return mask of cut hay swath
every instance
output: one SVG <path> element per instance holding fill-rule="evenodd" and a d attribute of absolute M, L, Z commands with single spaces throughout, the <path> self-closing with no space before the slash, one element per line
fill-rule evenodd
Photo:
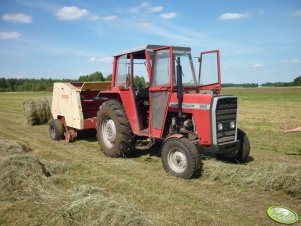
<path fill-rule="evenodd" d="M 27 124 L 32 125 L 38 125 L 47 123 L 51 117 L 51 98 L 43 97 L 45 98 L 34 98 L 26 100 L 23 102 L 23 106 L 24 114 Z"/>
<path fill-rule="evenodd" d="M 214 181 L 218 181 L 225 185 L 240 187 L 259 188 L 270 191 L 281 191 L 290 195 L 298 199 L 301 199 L 301 169 L 299 165 L 295 164 L 288 164 L 284 163 L 272 164 L 267 163 L 267 164 L 260 166 L 253 166 L 234 164 L 229 164 L 224 162 L 213 160 L 208 160 L 204 166 L 202 178 L 207 179 Z"/>
<path fill-rule="evenodd" d="M 55 208 L 53 215 L 47 224 L 52 225 L 159 225 L 158 223 L 142 212 L 130 207 L 130 204 L 119 202 L 109 197 L 102 189 L 84 185 L 64 191 L 57 188 L 51 179 L 54 174 L 58 177 L 69 171 L 69 166 L 54 160 L 50 161 L 43 160 L 41 161 L 30 154 L 31 149 L 25 144 L 21 142 L 11 141 L 0 139 L 0 197 L 0 201 L 20 202 L 23 201 L 27 203 L 29 201 L 51 209 Z M 23 225 L 22 219 L 18 219 L 15 223 L 19 225 Z"/>
<path fill-rule="evenodd" d="M 26 144 L 18 142 L 13 141 L 9 141 L 0 139 L 0 172 L 1 170 L 0 179 L 0 200 L 14 201 L 19 200 L 29 200 L 36 201 L 41 200 L 44 196 L 49 194 L 49 192 L 53 192 L 54 187 L 48 183 L 47 177 L 51 174 L 42 163 L 27 152 L 31 151 Z"/>
<path fill-rule="evenodd" d="M 148 216 L 141 212 L 132 208 L 127 204 L 118 202 L 108 197 L 103 190 L 93 187 L 82 185 L 84 186 L 77 187 L 68 191 L 65 196 L 67 204 L 62 208 L 63 216 L 64 220 L 64 224 L 69 225 L 76 222 L 80 225 L 160 225 L 157 223 Z"/>

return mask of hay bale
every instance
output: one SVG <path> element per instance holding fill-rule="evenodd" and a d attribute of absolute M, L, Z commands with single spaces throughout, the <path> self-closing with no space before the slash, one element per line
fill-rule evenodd
<path fill-rule="evenodd" d="M 8 200 L 12 201 L 28 199 L 32 200 L 37 201 L 41 200 L 43 195 L 47 195 L 49 191 L 53 190 L 53 186 L 49 184 L 47 178 L 50 174 L 46 168 L 39 160 L 28 154 L 29 149 L 26 144 L 13 141 L 8 141 L 0 139 L 0 172 L 1 170 L 0 179 L 0 200 Z"/>
<path fill-rule="evenodd" d="M 72 225 L 75 223 L 81 225 L 157 225 L 157 223 L 143 213 L 111 199 L 106 196 L 103 190 L 96 188 L 85 186 L 80 186 L 80 187 L 67 191 L 67 196 L 69 199 L 68 204 L 63 207 L 63 216 L 65 225 Z"/>
<path fill-rule="evenodd" d="M 23 102 L 23 106 L 24 114 L 27 124 L 32 125 L 39 125 L 47 123 L 52 116 L 51 115 L 51 98 L 48 98 L 45 97 L 41 98 L 35 98 L 26 100 Z"/>
<path fill-rule="evenodd" d="M 301 199 L 301 167 L 297 164 L 293 164 L 277 163 L 277 165 L 273 164 L 269 164 L 258 166 L 251 166 L 235 164 L 229 164 L 222 162 L 213 160 L 209 160 L 204 166 L 202 178 L 208 179 L 214 181 L 218 181 L 226 185 L 232 185 L 242 187 L 260 188 L 264 190 L 275 191 L 281 191 L 290 195 L 298 199 Z"/>

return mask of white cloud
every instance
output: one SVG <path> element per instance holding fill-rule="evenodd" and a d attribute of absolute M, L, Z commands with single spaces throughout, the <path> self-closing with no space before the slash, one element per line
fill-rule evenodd
<path fill-rule="evenodd" d="M 257 63 L 255 64 L 253 64 L 252 67 L 255 68 L 263 68 L 265 66 L 263 64 Z"/>
<path fill-rule="evenodd" d="M 144 2 L 139 5 L 130 9 L 130 12 L 134 14 L 137 14 L 141 12 L 141 10 L 142 10 L 146 8 L 150 7 L 151 4 L 148 2 Z"/>
<path fill-rule="evenodd" d="M 134 7 L 130 9 L 130 13 L 134 14 L 138 14 L 142 12 L 151 13 L 157 13 L 162 11 L 163 10 L 163 6 L 151 6 L 153 5 L 149 2 L 144 2 L 140 4 L 139 5 Z"/>
<path fill-rule="evenodd" d="M 17 32 L 1 32 L 0 30 L 0 39 L 16 39 L 20 37 L 21 35 L 21 33 Z"/>
<path fill-rule="evenodd" d="M 113 60 L 112 57 L 91 57 L 89 60 L 89 62 L 104 63 L 112 63 Z"/>
<path fill-rule="evenodd" d="M 56 12 L 56 16 L 61 20 L 70 20 L 70 21 L 79 19 L 84 16 L 89 14 L 89 11 L 85 9 L 79 9 L 79 8 L 75 6 L 72 6 L 68 7 L 63 7 L 58 11 Z"/>
<path fill-rule="evenodd" d="M 156 7 L 151 7 L 149 8 L 149 12 L 153 13 L 157 13 L 162 11 L 163 10 L 163 6 L 154 6 Z"/>
<path fill-rule="evenodd" d="M 15 23 L 29 24 L 32 23 L 32 17 L 28 15 L 21 13 L 16 13 L 14 14 L 4 14 L 2 17 L 3 20 L 8 22 Z"/>
<path fill-rule="evenodd" d="M 297 59 L 293 59 L 292 62 L 292 63 L 297 64 L 301 63 L 301 60 Z"/>
<path fill-rule="evenodd" d="M 235 20 L 246 19 L 250 17 L 250 13 L 248 12 L 244 13 L 225 13 L 221 15 L 220 15 L 219 19 L 222 20 Z"/>
<path fill-rule="evenodd" d="M 107 16 L 102 17 L 94 15 L 94 16 L 91 17 L 91 20 L 94 21 L 100 20 L 107 21 L 113 21 L 119 18 L 118 17 L 117 15 L 113 15 Z"/>
<path fill-rule="evenodd" d="M 108 21 L 112 21 L 117 19 L 119 17 L 115 15 L 110 15 L 112 16 L 107 16 L 100 18 L 103 20 Z"/>
<path fill-rule="evenodd" d="M 174 12 L 169 12 L 171 13 L 166 13 L 160 14 L 160 17 L 163 19 L 172 19 L 176 17 L 178 15 Z"/>
<path fill-rule="evenodd" d="M 300 17 L 301 17 L 301 9 L 296 10 L 293 14 L 293 16 Z"/>
<path fill-rule="evenodd" d="M 100 20 L 100 16 L 94 15 L 89 18 L 93 21 L 95 21 Z"/>
<path fill-rule="evenodd" d="M 181 34 L 180 33 L 180 32 L 173 31 L 164 27 L 159 26 L 161 25 L 155 25 L 149 22 L 143 21 L 139 22 L 135 22 L 129 23 L 127 25 L 131 30 L 131 28 L 135 29 L 136 32 L 140 32 L 142 33 L 149 34 L 157 36 L 164 38 L 169 41 L 172 40 L 176 41 L 177 43 L 181 42 L 182 43 L 186 43 L 187 45 L 187 42 L 191 41 L 191 37 Z"/>
<path fill-rule="evenodd" d="M 290 60 L 282 60 L 282 63 L 287 64 L 300 64 L 301 62 L 301 60 L 297 59 L 294 59 Z"/>

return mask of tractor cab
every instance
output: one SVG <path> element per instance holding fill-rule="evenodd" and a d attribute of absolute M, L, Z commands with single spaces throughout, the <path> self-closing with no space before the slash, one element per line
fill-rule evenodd
<path fill-rule="evenodd" d="M 137 135 L 158 138 L 164 137 L 164 130 L 166 119 L 170 107 L 170 100 L 174 98 L 174 94 L 176 94 L 179 116 L 182 112 L 183 95 L 186 93 L 200 93 L 208 92 L 214 94 L 219 94 L 221 89 L 220 73 L 219 54 L 219 50 L 210 51 L 201 53 L 198 59 L 199 64 L 198 73 L 196 72 L 190 47 L 149 45 L 132 49 L 114 54 L 114 65 L 112 86 L 114 90 L 119 91 L 121 100 L 128 107 L 126 108 L 133 132 Z M 143 77 L 146 82 L 142 85 L 139 79 Z"/>

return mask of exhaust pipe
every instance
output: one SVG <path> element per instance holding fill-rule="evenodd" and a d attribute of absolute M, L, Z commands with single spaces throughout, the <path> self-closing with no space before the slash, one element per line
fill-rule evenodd
<path fill-rule="evenodd" d="M 182 109 L 183 97 L 183 93 L 182 76 L 182 67 L 180 61 L 180 57 L 177 57 L 176 61 L 177 63 L 176 69 L 177 71 L 177 90 L 178 106 L 178 116 L 181 117 L 182 117 Z"/>

